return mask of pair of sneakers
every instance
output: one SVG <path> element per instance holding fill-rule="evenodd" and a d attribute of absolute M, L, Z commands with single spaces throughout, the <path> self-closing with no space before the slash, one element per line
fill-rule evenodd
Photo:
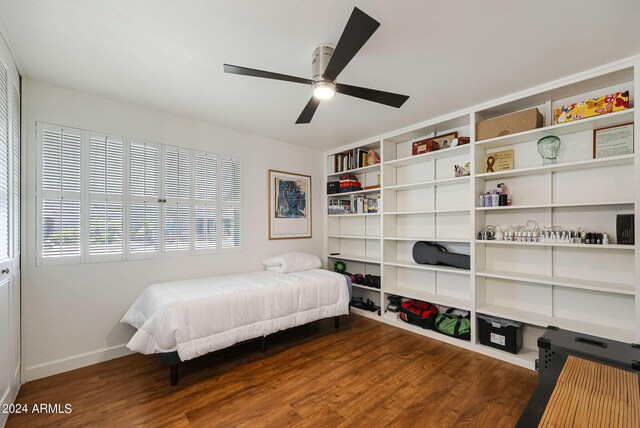
<path fill-rule="evenodd" d="M 374 312 L 380 309 L 380 307 L 375 304 L 372 300 L 368 299 L 364 301 L 363 297 L 358 296 L 354 296 L 349 305 L 360 309 L 369 311 Z"/>

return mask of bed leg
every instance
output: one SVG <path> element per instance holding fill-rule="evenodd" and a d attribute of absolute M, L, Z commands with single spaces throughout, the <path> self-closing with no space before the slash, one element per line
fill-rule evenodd
<path fill-rule="evenodd" d="M 177 364 L 173 364 L 171 365 L 170 366 L 170 382 L 171 386 L 173 386 L 177 385 L 179 376 L 179 365 Z"/>
<path fill-rule="evenodd" d="M 263 336 L 261 340 L 261 353 L 265 353 L 266 351 L 267 344 L 266 341 L 266 336 Z"/>
<path fill-rule="evenodd" d="M 340 317 L 338 316 L 336 316 L 334 317 L 335 329 L 339 329 L 340 325 Z"/>

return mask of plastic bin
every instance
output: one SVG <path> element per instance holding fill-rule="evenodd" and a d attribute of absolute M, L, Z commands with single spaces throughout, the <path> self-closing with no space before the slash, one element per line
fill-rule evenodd
<path fill-rule="evenodd" d="M 480 344 L 512 353 L 517 354 L 522 347 L 523 338 L 522 331 L 522 325 L 520 322 L 483 315 L 477 315 Z"/>

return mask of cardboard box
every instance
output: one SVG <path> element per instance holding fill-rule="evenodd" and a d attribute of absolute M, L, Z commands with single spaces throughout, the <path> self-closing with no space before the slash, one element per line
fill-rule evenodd
<path fill-rule="evenodd" d="M 629 91 L 619 92 L 613 94 L 590 99 L 579 103 L 575 103 L 560 107 L 554 109 L 554 115 L 555 123 L 565 123 L 581 119 L 623 110 L 629 108 Z"/>
<path fill-rule="evenodd" d="M 476 141 L 527 131 L 533 129 L 543 127 L 543 117 L 536 107 L 530 109 L 508 114 L 479 122 L 476 126 Z"/>

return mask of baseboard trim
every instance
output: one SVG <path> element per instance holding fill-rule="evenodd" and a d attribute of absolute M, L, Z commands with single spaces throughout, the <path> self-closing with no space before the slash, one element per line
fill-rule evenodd
<path fill-rule="evenodd" d="M 115 346 L 101 349 L 73 356 L 55 360 L 45 363 L 27 367 L 23 370 L 23 382 L 27 382 L 95 364 L 131 354 L 133 352 L 126 348 L 126 344 L 121 344 Z"/>

